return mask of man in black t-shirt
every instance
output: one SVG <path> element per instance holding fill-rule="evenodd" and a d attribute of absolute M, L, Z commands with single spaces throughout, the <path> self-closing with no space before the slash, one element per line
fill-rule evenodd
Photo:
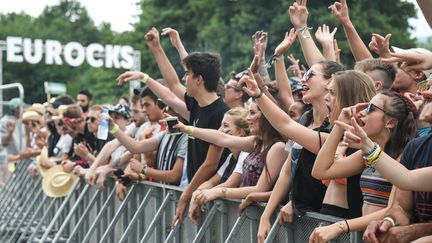
<path fill-rule="evenodd" d="M 146 42 L 154 55 L 162 75 L 166 81 L 170 90 L 180 99 L 186 103 L 187 110 L 190 114 L 189 117 L 185 117 L 189 124 L 197 127 L 217 129 L 219 128 L 224 114 L 229 108 L 216 93 L 221 71 L 221 61 L 218 55 L 207 53 L 192 53 L 183 59 L 183 63 L 186 68 L 186 72 L 184 76 L 186 87 L 181 84 L 179 79 L 160 44 L 159 33 L 156 28 L 152 28 L 145 36 Z M 198 139 L 188 138 L 187 172 L 189 181 L 188 186 L 181 195 L 174 219 L 173 224 L 178 220 L 183 221 L 183 215 L 187 204 L 193 193 L 199 185 L 214 175 L 222 160 L 222 163 L 228 154 L 228 151 L 212 144 L 207 143 Z M 127 72 L 119 76 L 117 80 L 120 84 L 130 80 L 142 79 L 143 83 L 154 81 L 146 74 L 135 72 Z"/>

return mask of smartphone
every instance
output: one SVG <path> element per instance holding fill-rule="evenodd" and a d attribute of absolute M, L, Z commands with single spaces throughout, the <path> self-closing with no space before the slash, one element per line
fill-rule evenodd
<path fill-rule="evenodd" d="M 174 116 L 172 117 L 168 117 L 165 119 L 167 123 L 168 129 L 168 133 L 174 135 L 181 134 L 181 130 L 180 132 L 179 128 L 174 128 L 173 126 L 177 124 L 178 124 L 178 117 Z"/>

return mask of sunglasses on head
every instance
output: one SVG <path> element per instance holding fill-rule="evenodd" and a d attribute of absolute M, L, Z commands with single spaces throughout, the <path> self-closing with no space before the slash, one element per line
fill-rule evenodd
<path fill-rule="evenodd" d="M 97 118 L 89 116 L 87 116 L 85 120 L 87 121 L 91 121 L 89 122 L 94 123 L 97 119 Z"/>
<path fill-rule="evenodd" d="M 426 80 L 419 82 L 417 85 L 417 90 L 421 92 L 426 91 L 430 89 L 430 86 L 429 81 L 431 80 Z"/>

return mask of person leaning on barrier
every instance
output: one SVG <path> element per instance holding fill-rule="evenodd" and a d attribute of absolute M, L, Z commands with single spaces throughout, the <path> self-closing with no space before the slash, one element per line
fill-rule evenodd
<path fill-rule="evenodd" d="M 189 123 L 201 127 L 217 129 L 219 126 L 225 112 L 229 109 L 217 95 L 216 91 L 220 76 L 220 68 L 221 64 L 219 55 L 207 53 L 193 53 L 184 58 L 183 62 L 187 69 L 185 76 L 186 88 L 182 85 L 160 44 L 159 34 L 156 28 L 152 28 L 146 35 L 146 42 L 155 57 L 164 79 L 166 80 L 171 91 L 175 93 L 177 97 L 185 102 L 187 107 L 190 112 Z M 183 223 L 183 217 L 186 205 L 194 190 L 214 173 L 218 167 L 223 149 L 195 139 L 188 139 L 188 151 L 187 162 L 189 185 L 181 195 L 172 226 L 179 220 Z M 131 80 L 130 76 L 124 75 L 119 78 L 119 81 Z M 137 78 L 146 81 L 149 79 L 148 75 L 142 74 Z M 222 157 L 223 162 L 228 154 L 227 151 Z"/>
<path fill-rule="evenodd" d="M 87 169 L 88 165 L 86 158 L 81 158 L 75 151 L 75 147 L 82 142 L 88 147 L 89 151 L 93 151 L 96 150 L 97 144 L 97 139 L 93 133 L 89 131 L 88 127 L 85 121 L 83 113 L 81 109 L 78 105 L 71 105 L 66 108 L 61 117 L 61 120 L 59 126 L 61 126 L 63 133 L 68 134 L 73 138 L 73 145 L 67 155 L 67 159 L 65 159 L 61 162 L 64 168 L 65 172 L 71 172 L 77 164 Z"/>
<path fill-rule="evenodd" d="M 245 158 L 240 181 L 230 187 L 222 186 L 198 191 L 194 194 L 192 205 L 189 212 L 189 217 L 196 222 L 197 211 L 201 205 L 213 200 L 220 198 L 232 198 L 241 199 L 246 198 L 249 193 L 254 192 L 263 192 L 271 190 L 278 177 L 281 167 L 287 155 L 282 138 L 278 133 L 269 123 L 261 113 L 255 102 L 251 102 L 249 108 L 249 113 L 248 120 L 250 124 L 251 136 L 242 137 L 234 136 L 215 130 L 198 128 L 181 124 L 177 125 L 182 131 L 193 137 L 204 140 L 216 145 L 246 152 L 250 154 Z M 236 175 L 231 175 L 231 177 L 236 177 Z"/>
<path fill-rule="evenodd" d="M 343 228 L 339 226 L 340 222 L 328 226 L 317 228 L 314 233 L 315 239 L 328 240 L 335 238 L 345 231 L 358 231 L 363 229 L 370 220 L 382 217 L 386 209 L 390 208 L 398 195 L 396 188 L 369 165 L 380 155 L 381 151 L 385 151 L 395 159 L 399 159 L 405 145 L 416 135 L 415 117 L 416 111 L 414 106 L 406 97 L 394 92 L 383 92 L 376 95 L 369 104 L 359 105 L 355 107 L 345 108 L 342 112 L 329 138 L 318 155 L 313 174 L 316 178 L 325 179 L 348 176 L 361 172 L 360 183 L 363 195 L 363 216 L 347 220 L 342 224 Z M 374 148 L 367 151 L 358 151 L 351 155 L 334 161 L 332 153 L 343 135 L 343 144 L 353 148 L 362 149 L 359 145 L 359 140 L 350 135 L 353 131 L 354 127 L 364 130 L 374 141 Z"/>
<path fill-rule="evenodd" d="M 237 149 L 230 148 L 231 153 L 227 158 L 223 165 L 219 169 L 215 175 L 214 175 L 208 180 L 202 184 L 194 191 L 189 208 L 189 217 L 194 224 L 197 224 L 196 220 L 200 213 L 200 209 L 198 201 L 194 200 L 199 193 L 206 189 L 228 187 L 239 187 L 241 180 L 241 176 L 243 172 L 243 163 L 249 153 L 243 152 Z M 237 107 L 226 112 L 220 128 L 218 130 L 230 135 L 244 137 L 250 135 L 250 126 L 247 117 L 249 113 L 245 108 Z"/>
<path fill-rule="evenodd" d="M 88 184 L 93 185 L 97 185 L 98 189 L 104 189 L 104 183 L 107 172 L 102 169 L 98 174 L 96 170 L 99 167 L 108 164 L 108 163 L 113 152 L 121 145 L 117 139 L 115 139 L 105 144 L 105 145 L 94 161 L 86 172 L 85 179 Z M 142 113 L 141 101 L 140 103 L 141 97 L 138 95 L 133 95 L 131 99 L 131 117 L 132 123 L 127 126 L 126 133 L 130 136 L 137 140 L 143 131 L 140 127 L 145 125 L 146 117 L 143 111 Z"/>
<path fill-rule="evenodd" d="M 114 135 L 125 148 L 132 153 L 146 153 L 156 151 L 156 161 L 144 161 L 143 163 L 133 158 L 129 163 L 130 170 L 127 173 L 125 170 L 125 176 L 131 177 L 132 181 L 143 180 L 146 178 L 152 178 L 158 181 L 176 185 L 178 185 L 183 171 L 183 162 L 187 152 L 187 137 L 181 134 L 171 135 L 165 129 L 156 135 L 141 141 L 136 141 L 131 138 L 121 131 L 117 131 L 117 127 L 115 123 L 110 123 L 110 128 Z M 174 112 L 170 114 L 176 115 Z"/>
<path fill-rule="evenodd" d="M 375 220 L 370 222 L 364 234 L 363 239 L 366 242 L 405 242 L 410 242 L 421 237 L 432 234 L 432 220 L 431 213 L 432 198 L 430 190 L 424 191 L 408 191 L 397 189 L 394 203 L 383 215 L 382 220 Z M 428 167 L 431 166 L 432 147 L 432 134 L 414 139 L 406 146 L 402 155 L 401 164 L 406 167 L 408 170 L 419 169 L 415 171 L 430 171 Z M 390 169 L 389 165 L 395 163 L 394 159 L 392 158 L 383 151 L 378 156 L 371 164 L 372 167 L 378 169 L 394 181 L 400 183 L 403 178 L 395 180 L 393 173 L 397 171 L 398 176 L 404 176 L 404 173 L 399 174 L 401 165 L 398 165 Z M 346 140 L 350 145 L 355 144 L 360 147 L 363 151 L 369 151 L 373 144 L 363 129 L 356 124 L 352 127 L 346 126 L 347 131 L 345 135 L 351 137 Z M 413 189 L 417 188 L 421 190 L 430 189 L 425 186 L 420 186 L 414 187 L 411 185 L 406 186 L 402 185 L 403 189 Z M 422 183 L 427 183 L 427 181 L 422 181 Z M 406 172 L 406 169 L 401 170 Z M 417 173 L 413 170 L 412 173 Z M 410 222 L 414 224 L 409 225 Z"/>

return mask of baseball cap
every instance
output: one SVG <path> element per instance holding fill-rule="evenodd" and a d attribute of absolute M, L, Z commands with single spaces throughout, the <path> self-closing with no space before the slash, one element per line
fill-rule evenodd
<path fill-rule="evenodd" d="M 116 104 L 114 108 L 110 110 L 109 111 L 110 116 L 113 113 L 119 114 L 123 116 L 128 119 L 131 117 L 131 111 L 128 105 L 120 104 Z"/>
<path fill-rule="evenodd" d="M 21 99 L 19 98 L 14 98 L 10 100 L 9 103 L 9 108 L 12 110 L 14 110 L 20 107 L 21 103 Z"/>

